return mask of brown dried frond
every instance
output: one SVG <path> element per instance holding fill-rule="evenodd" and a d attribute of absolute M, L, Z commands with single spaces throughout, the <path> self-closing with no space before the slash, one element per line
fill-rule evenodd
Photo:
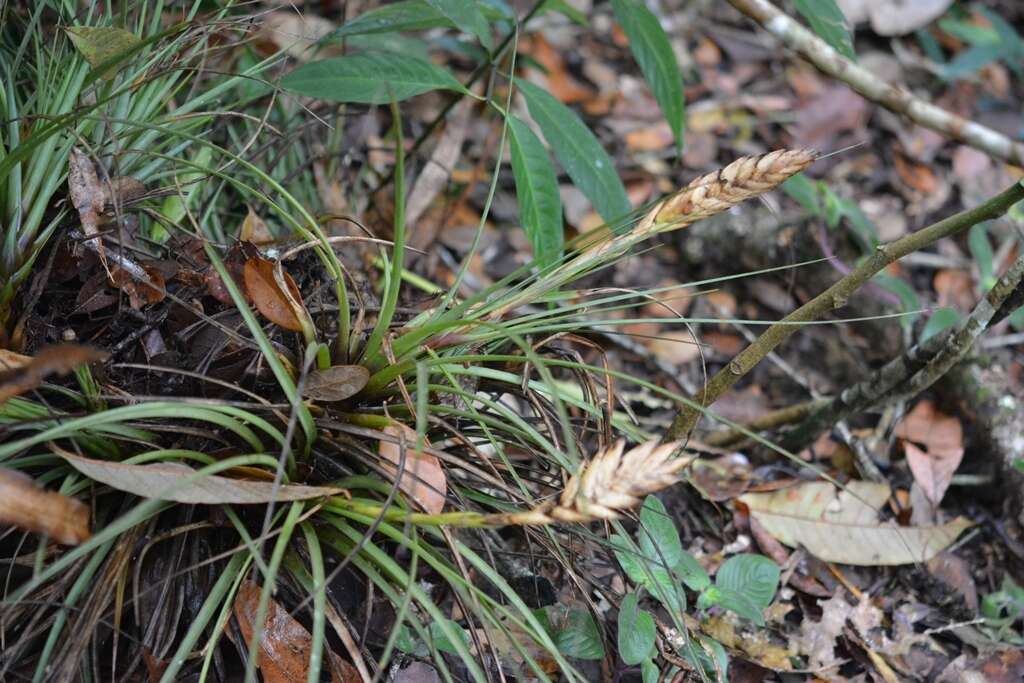
<path fill-rule="evenodd" d="M 661 444 L 656 438 L 625 452 L 625 441 L 620 441 L 597 455 L 576 474 L 572 476 L 556 502 L 547 503 L 525 512 L 495 515 L 495 522 L 500 524 L 541 525 L 557 522 L 587 522 L 595 520 L 610 520 L 618 518 L 622 511 L 638 506 L 646 495 L 668 487 L 679 480 L 679 472 L 692 462 L 693 458 L 673 457 L 680 444 L 676 442 Z"/>

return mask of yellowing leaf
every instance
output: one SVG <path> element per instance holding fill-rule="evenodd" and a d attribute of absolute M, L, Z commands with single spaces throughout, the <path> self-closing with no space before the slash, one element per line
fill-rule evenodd
<path fill-rule="evenodd" d="M 116 57 L 134 48 L 140 41 L 135 35 L 124 29 L 113 27 L 76 26 L 64 28 L 70 39 L 86 60 L 94 69 L 102 65 L 110 63 L 100 76 L 105 79 L 110 79 L 116 74 L 123 62 L 111 63 Z"/>
<path fill-rule="evenodd" d="M 972 523 L 961 516 L 944 525 L 934 526 L 900 527 L 891 522 L 879 522 L 877 513 L 891 495 L 889 485 L 854 480 L 842 491 L 828 482 L 809 482 L 792 488 L 766 493 L 748 493 L 738 499 L 750 508 L 750 513 L 771 535 L 790 547 L 803 547 L 814 556 L 826 561 L 865 566 L 895 565 L 925 562 L 950 545 Z"/>
<path fill-rule="evenodd" d="M 445 473 L 438 459 L 433 455 L 415 450 L 417 437 L 416 432 L 407 426 L 394 424 L 383 428 L 384 432 L 399 442 L 381 440 L 378 453 L 385 462 L 381 464 L 392 476 L 396 476 L 404 454 L 404 466 L 402 475 L 398 482 L 399 489 L 428 513 L 437 514 L 443 510 L 447 488 Z"/>
<path fill-rule="evenodd" d="M 251 504 L 299 500 L 344 494 L 344 489 L 293 484 L 276 485 L 269 481 L 252 481 L 213 475 L 197 476 L 195 470 L 181 463 L 168 462 L 140 465 L 83 458 L 61 450 L 60 455 L 75 469 L 92 479 L 117 489 L 143 497 L 192 504 Z"/>

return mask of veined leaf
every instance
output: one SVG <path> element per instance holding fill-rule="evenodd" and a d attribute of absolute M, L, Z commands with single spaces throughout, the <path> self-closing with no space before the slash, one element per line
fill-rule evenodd
<path fill-rule="evenodd" d="M 959 534 L 973 524 L 969 520 L 959 517 L 943 525 L 906 527 L 878 520 L 878 511 L 890 497 L 889 485 L 862 481 L 848 482 L 845 490 L 840 490 L 828 482 L 809 482 L 791 488 L 768 493 L 748 493 L 737 499 L 749 507 L 750 513 L 772 536 L 790 547 L 802 547 L 821 560 L 863 566 L 886 566 L 926 562 L 953 543 Z"/>
<path fill-rule="evenodd" d="M 140 42 L 139 38 L 125 29 L 114 27 L 73 26 L 65 28 L 67 35 L 93 69 L 105 66 L 99 78 L 108 79 L 112 78 L 123 64 L 123 60 L 116 59 L 123 54 L 126 59 L 131 52 Z"/>
<path fill-rule="evenodd" d="M 851 60 L 856 60 L 850 31 L 845 17 L 834 0 L 794 0 L 794 4 L 798 12 L 807 19 L 813 31 L 841 54 Z"/>
<path fill-rule="evenodd" d="M 381 104 L 403 100 L 428 91 L 441 89 L 467 93 L 461 83 L 446 69 L 416 58 L 395 54 L 361 53 L 308 63 L 287 74 L 281 81 L 282 87 L 302 95 L 335 102 Z"/>
<path fill-rule="evenodd" d="M 613 162 L 592 133 L 575 113 L 550 94 L 532 83 L 516 80 L 517 86 L 526 99 L 530 114 L 540 127 L 559 161 L 577 186 L 590 201 L 596 210 L 606 222 L 611 223 L 630 212 L 631 206 L 624 187 L 615 170 Z"/>
<path fill-rule="evenodd" d="M 476 0 L 426 0 L 429 4 L 450 20 L 461 31 L 477 36 L 483 46 L 489 51 L 493 49 L 493 40 L 489 26 Z"/>
<path fill-rule="evenodd" d="M 682 78 L 675 54 L 667 36 L 658 19 L 648 8 L 643 0 L 612 0 L 614 12 L 629 40 L 629 46 L 640 68 L 673 132 L 678 152 L 682 151 L 685 109 Z"/>
<path fill-rule="evenodd" d="M 527 125 L 513 114 L 508 119 L 511 159 L 519 205 L 520 219 L 531 243 L 536 262 L 542 268 L 558 261 L 563 253 L 564 237 L 561 204 L 556 174 L 546 150 L 541 142 Z"/>
<path fill-rule="evenodd" d="M 454 23 L 436 8 L 424 0 L 402 0 L 367 11 L 340 27 L 324 40 L 333 40 L 355 35 L 395 32 L 425 30 L 433 28 L 454 27 Z"/>
<path fill-rule="evenodd" d="M 720 566 L 716 575 L 716 585 L 721 589 L 728 589 L 742 593 L 761 609 L 767 608 L 773 600 L 780 579 L 780 568 L 776 563 L 767 557 L 755 554 L 742 554 L 731 557 Z"/>
<path fill-rule="evenodd" d="M 649 495 L 645 499 L 640 512 L 640 528 L 638 532 L 639 544 L 646 557 L 657 566 L 674 567 L 680 562 L 683 552 L 680 538 L 674 522 L 661 501 L 653 495 Z"/>
<path fill-rule="evenodd" d="M 627 665 L 636 665 L 650 658 L 655 646 L 656 633 L 654 620 L 651 614 L 638 608 L 638 596 L 634 591 L 624 597 L 619 607 L 618 620 L 618 647 L 620 656 Z"/>
<path fill-rule="evenodd" d="M 577 607 L 550 606 L 545 609 L 548 621 L 555 635 L 554 639 L 559 651 L 568 656 L 586 660 L 600 660 L 604 655 L 603 644 L 598 626 L 590 612 Z"/>

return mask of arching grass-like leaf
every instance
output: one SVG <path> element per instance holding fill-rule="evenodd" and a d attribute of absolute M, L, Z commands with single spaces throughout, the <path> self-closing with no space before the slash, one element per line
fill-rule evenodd
<path fill-rule="evenodd" d="M 672 129 L 678 152 L 682 151 L 685 111 L 685 105 L 681 73 L 669 39 L 659 21 L 642 0 L 612 0 L 614 12 L 629 40 L 629 46 L 666 119 Z"/>
<path fill-rule="evenodd" d="M 493 40 L 488 23 L 484 17 L 476 0 L 426 0 L 429 4 L 450 20 L 461 31 L 477 36 L 483 46 L 489 51 L 493 48 Z"/>
<path fill-rule="evenodd" d="M 841 54 L 851 60 L 856 59 L 850 31 L 845 17 L 834 0 L 794 0 L 795 8 L 809 23 L 813 31 Z"/>
<path fill-rule="evenodd" d="M 509 137 L 511 144 L 511 159 L 520 211 L 520 220 L 533 247 L 534 258 L 538 265 L 543 267 L 557 262 L 562 257 L 564 238 L 562 220 L 562 210 L 555 170 L 542 143 L 525 123 L 513 115 L 508 117 Z"/>
<path fill-rule="evenodd" d="M 623 184 L 616 173 L 613 162 L 592 133 L 576 114 L 550 94 L 533 84 L 525 81 L 517 81 L 517 86 L 526 99 L 530 114 L 540 127 L 559 161 L 577 186 L 590 201 L 604 220 L 610 223 L 630 212 L 631 206 Z"/>
<path fill-rule="evenodd" d="M 335 102 L 379 104 L 402 100 L 433 90 L 451 90 L 463 93 L 468 93 L 449 71 L 432 63 L 405 55 L 364 53 L 312 62 L 299 67 L 284 77 L 281 82 L 283 88 L 302 95 Z"/>

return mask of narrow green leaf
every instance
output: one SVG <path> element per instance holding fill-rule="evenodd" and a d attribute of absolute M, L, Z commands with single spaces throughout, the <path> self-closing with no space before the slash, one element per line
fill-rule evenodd
<path fill-rule="evenodd" d="M 546 150 L 541 142 L 527 125 L 514 115 L 509 115 L 508 123 L 512 165 L 520 211 L 520 220 L 531 242 L 535 261 L 542 268 L 558 261 L 563 254 L 564 238 L 561 204 L 556 174 Z"/>
<path fill-rule="evenodd" d="M 442 89 L 468 93 L 450 72 L 429 62 L 403 55 L 391 54 L 361 53 L 353 55 L 327 59 L 303 65 L 286 75 L 281 82 L 283 88 L 305 96 L 336 102 L 379 104 L 403 100 L 428 91 Z"/>
<path fill-rule="evenodd" d="M 656 636 L 654 619 L 650 613 L 639 609 L 637 593 L 633 592 L 626 595 L 620 605 L 618 616 L 618 641 L 619 655 L 627 665 L 636 665 L 650 658 L 654 649 Z"/>
<path fill-rule="evenodd" d="M 994 253 L 988 236 L 986 223 L 981 223 L 971 227 L 968 234 L 968 247 L 978 268 L 982 291 L 988 292 L 996 283 L 994 264 Z"/>
<path fill-rule="evenodd" d="M 778 586 L 780 575 L 779 566 L 769 558 L 762 555 L 752 554 L 742 554 L 731 557 L 720 566 L 716 575 L 716 584 L 720 589 L 737 591 L 748 598 L 759 608 L 766 608 L 771 604 Z"/>
<path fill-rule="evenodd" d="M 849 27 L 845 17 L 834 0 L 794 0 L 794 4 L 797 10 L 809 23 L 813 31 L 842 55 L 852 60 L 856 59 Z"/>
<path fill-rule="evenodd" d="M 784 192 L 807 210 L 819 216 L 822 214 L 822 209 L 818 191 L 815 183 L 808 179 L 804 173 L 800 173 L 786 180 L 781 187 Z"/>
<path fill-rule="evenodd" d="M 606 222 L 611 223 L 630 212 L 631 206 L 624 187 L 616 172 L 613 162 L 592 133 L 575 113 L 547 92 L 529 82 L 517 80 L 517 86 L 526 99 L 531 116 L 537 122 L 559 161 L 577 186 L 590 201 L 596 210 Z"/>
<path fill-rule="evenodd" d="M 493 48 L 493 39 L 490 28 L 479 7 L 476 0 L 426 0 L 429 4 L 450 20 L 457 28 L 465 33 L 477 36 L 483 46 L 490 52 Z"/>
<path fill-rule="evenodd" d="M 940 332 L 957 324 L 960 319 L 960 314 L 954 309 L 947 307 L 942 307 L 935 310 L 929 318 L 921 332 L 919 342 L 922 342 Z"/>
<path fill-rule="evenodd" d="M 451 28 L 456 25 L 436 8 L 424 0 L 403 0 L 384 5 L 363 13 L 340 27 L 324 40 L 331 41 L 355 35 L 424 30 L 435 28 Z"/>
<path fill-rule="evenodd" d="M 901 307 L 904 312 L 912 312 L 921 308 L 919 299 L 914 289 L 908 283 L 901 279 L 883 272 L 877 274 L 872 278 L 872 282 L 898 297 L 901 303 Z M 917 315 L 908 315 L 900 318 L 901 323 L 909 332 Z"/>
<path fill-rule="evenodd" d="M 613 548 L 617 560 L 627 575 L 634 583 L 647 589 L 651 594 L 660 599 L 662 594 L 671 596 L 675 591 L 675 586 L 669 571 L 664 567 L 653 563 L 631 550 L 629 543 L 625 538 L 618 534 L 613 534 L 609 540 Z"/>
<path fill-rule="evenodd" d="M 653 495 L 649 495 L 645 499 L 640 512 L 640 528 L 638 532 L 638 538 L 641 550 L 648 559 L 656 566 L 673 568 L 681 562 L 683 551 L 680 538 L 674 522 L 661 501 Z"/>
<path fill-rule="evenodd" d="M 630 49 L 640 68 L 673 132 L 678 152 L 682 152 L 685 110 L 685 105 L 681 73 L 669 39 L 656 16 L 649 10 L 643 0 L 612 0 L 614 12 L 629 40 Z"/>

